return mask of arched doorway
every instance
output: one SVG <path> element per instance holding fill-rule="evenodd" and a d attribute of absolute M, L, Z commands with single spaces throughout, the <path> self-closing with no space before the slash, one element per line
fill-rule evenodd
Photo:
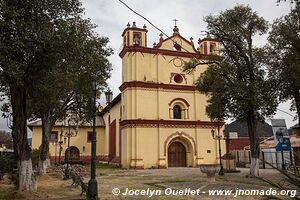
<path fill-rule="evenodd" d="M 70 147 L 70 159 L 71 163 L 73 161 L 79 161 L 80 159 L 80 152 L 78 148 L 74 146 L 70 146 L 69 149 Z M 65 152 L 65 159 L 67 162 L 68 154 L 68 147 Z"/>
<path fill-rule="evenodd" d="M 186 156 L 186 149 L 184 145 L 180 142 L 176 142 L 178 141 L 171 143 L 168 148 L 168 167 L 184 167 L 188 166 L 186 164 L 187 161 Z"/>

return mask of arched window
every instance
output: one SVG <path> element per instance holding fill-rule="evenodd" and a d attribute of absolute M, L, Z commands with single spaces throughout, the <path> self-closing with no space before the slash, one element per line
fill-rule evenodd
<path fill-rule="evenodd" d="M 169 118 L 172 119 L 189 119 L 189 104 L 185 99 L 181 98 L 176 98 L 172 100 L 171 100 L 169 104 Z"/>
<path fill-rule="evenodd" d="M 182 110 L 180 106 L 179 105 L 175 105 L 173 108 L 173 118 L 176 119 L 182 119 L 181 112 Z"/>
<path fill-rule="evenodd" d="M 216 45 L 217 44 L 213 43 L 211 44 L 210 45 L 210 53 L 214 55 L 218 54 L 217 53 L 217 50 Z"/>

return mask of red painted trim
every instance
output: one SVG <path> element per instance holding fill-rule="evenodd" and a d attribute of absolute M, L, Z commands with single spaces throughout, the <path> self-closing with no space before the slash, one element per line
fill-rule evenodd
<path fill-rule="evenodd" d="M 176 51 L 163 49 L 151 48 L 139 46 L 124 46 L 122 50 L 119 55 L 122 59 L 124 57 L 127 52 L 138 52 L 154 54 L 160 54 L 170 56 L 192 58 L 202 59 L 209 60 L 221 60 L 221 57 L 217 55 L 210 55 L 200 54 L 199 52 L 195 53 L 186 52 L 180 51 Z"/>
<path fill-rule="evenodd" d="M 185 103 L 188 108 L 190 105 L 185 99 L 181 98 L 176 98 L 172 100 L 169 104 L 169 106 L 171 106 L 173 102 L 177 101 L 181 101 Z"/>
<path fill-rule="evenodd" d="M 109 154 L 108 158 L 109 156 L 109 161 L 115 158 L 116 156 L 116 119 L 112 121 L 109 126 Z"/>
<path fill-rule="evenodd" d="M 190 41 L 189 41 L 183 37 L 179 34 L 175 34 L 177 35 L 174 35 L 163 40 L 159 40 L 161 41 L 155 46 L 155 48 L 159 48 L 163 45 L 161 44 L 165 42 L 168 40 L 170 40 L 174 38 L 174 37 L 178 37 L 183 40 L 190 45 L 191 45 L 195 53 L 198 52 L 195 48 L 193 43 Z"/>
<path fill-rule="evenodd" d="M 211 38 L 205 38 L 201 40 L 200 43 L 206 41 L 219 42 L 218 40 Z"/>
<path fill-rule="evenodd" d="M 130 127 L 159 127 L 172 128 L 177 127 L 194 128 L 198 127 L 205 128 L 212 128 L 218 126 L 222 126 L 226 123 L 222 122 L 220 122 L 200 121 L 201 120 L 196 121 L 176 120 L 148 120 L 140 119 L 137 119 L 133 120 L 124 120 L 120 121 L 120 126 L 121 128 Z"/>
<path fill-rule="evenodd" d="M 84 163 L 90 163 L 91 161 L 91 156 L 89 155 L 80 155 L 80 161 L 82 161 Z M 108 156 L 106 155 L 96 155 L 96 160 L 99 161 L 103 161 L 107 162 L 108 160 Z M 55 163 L 55 156 L 50 156 L 50 161 L 51 163 Z M 61 156 L 61 159 L 60 159 L 63 164 L 65 160 L 65 156 Z M 57 154 L 56 158 L 56 162 L 60 161 L 59 160 L 59 156 Z"/>
<path fill-rule="evenodd" d="M 133 28 L 132 27 L 124 29 L 123 34 L 122 32 L 122 37 L 123 37 L 125 33 L 129 30 L 135 31 L 139 31 L 148 32 L 148 30 L 147 29 L 137 28 Z"/>
<path fill-rule="evenodd" d="M 196 86 L 179 85 L 169 84 L 158 83 L 146 82 L 138 81 L 135 81 L 131 82 L 124 82 L 119 88 L 121 92 L 128 88 L 147 88 L 160 89 L 158 88 L 165 89 L 173 90 L 190 91 L 197 91 Z"/>

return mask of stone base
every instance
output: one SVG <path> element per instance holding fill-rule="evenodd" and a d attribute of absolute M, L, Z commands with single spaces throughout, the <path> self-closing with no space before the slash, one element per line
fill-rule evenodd
<path fill-rule="evenodd" d="M 158 161 L 158 168 L 161 169 L 166 169 L 167 167 L 166 159 L 164 158 L 159 158 Z"/>
<path fill-rule="evenodd" d="M 143 159 L 131 159 L 130 163 L 130 167 L 128 168 L 133 169 L 144 169 Z"/>

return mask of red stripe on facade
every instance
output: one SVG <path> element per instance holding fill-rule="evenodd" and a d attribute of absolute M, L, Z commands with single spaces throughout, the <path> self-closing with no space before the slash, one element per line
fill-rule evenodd
<path fill-rule="evenodd" d="M 139 46 L 124 46 L 122 50 L 119 55 L 122 59 L 124 57 L 127 52 L 138 52 L 154 54 L 159 54 L 177 57 L 195 58 L 199 59 L 212 60 L 221 60 L 221 57 L 217 55 L 208 55 L 197 53 L 193 53 L 181 51 L 177 51 L 169 50 L 164 49 L 150 48 Z"/>
<path fill-rule="evenodd" d="M 218 126 L 222 126 L 226 123 L 222 122 L 218 122 L 202 121 L 198 120 L 198 121 L 175 120 L 150 120 L 137 119 L 133 120 L 123 120 L 120 122 L 120 126 L 121 128 L 130 127 L 159 127 L 172 128 L 176 127 L 187 128 L 194 128 L 198 127 L 205 128 L 212 128 Z"/>
<path fill-rule="evenodd" d="M 169 84 L 157 83 L 153 83 L 137 81 L 132 81 L 134 82 L 124 82 L 119 88 L 122 93 L 126 88 L 147 88 L 160 89 L 158 88 L 165 89 L 173 90 L 190 91 L 194 91 L 196 90 L 196 86 L 178 85 Z"/>
<path fill-rule="evenodd" d="M 169 104 L 169 106 L 171 106 L 173 102 L 177 101 L 181 101 L 185 103 L 188 108 L 190 105 L 185 99 L 181 98 L 176 98 L 172 100 Z"/>

